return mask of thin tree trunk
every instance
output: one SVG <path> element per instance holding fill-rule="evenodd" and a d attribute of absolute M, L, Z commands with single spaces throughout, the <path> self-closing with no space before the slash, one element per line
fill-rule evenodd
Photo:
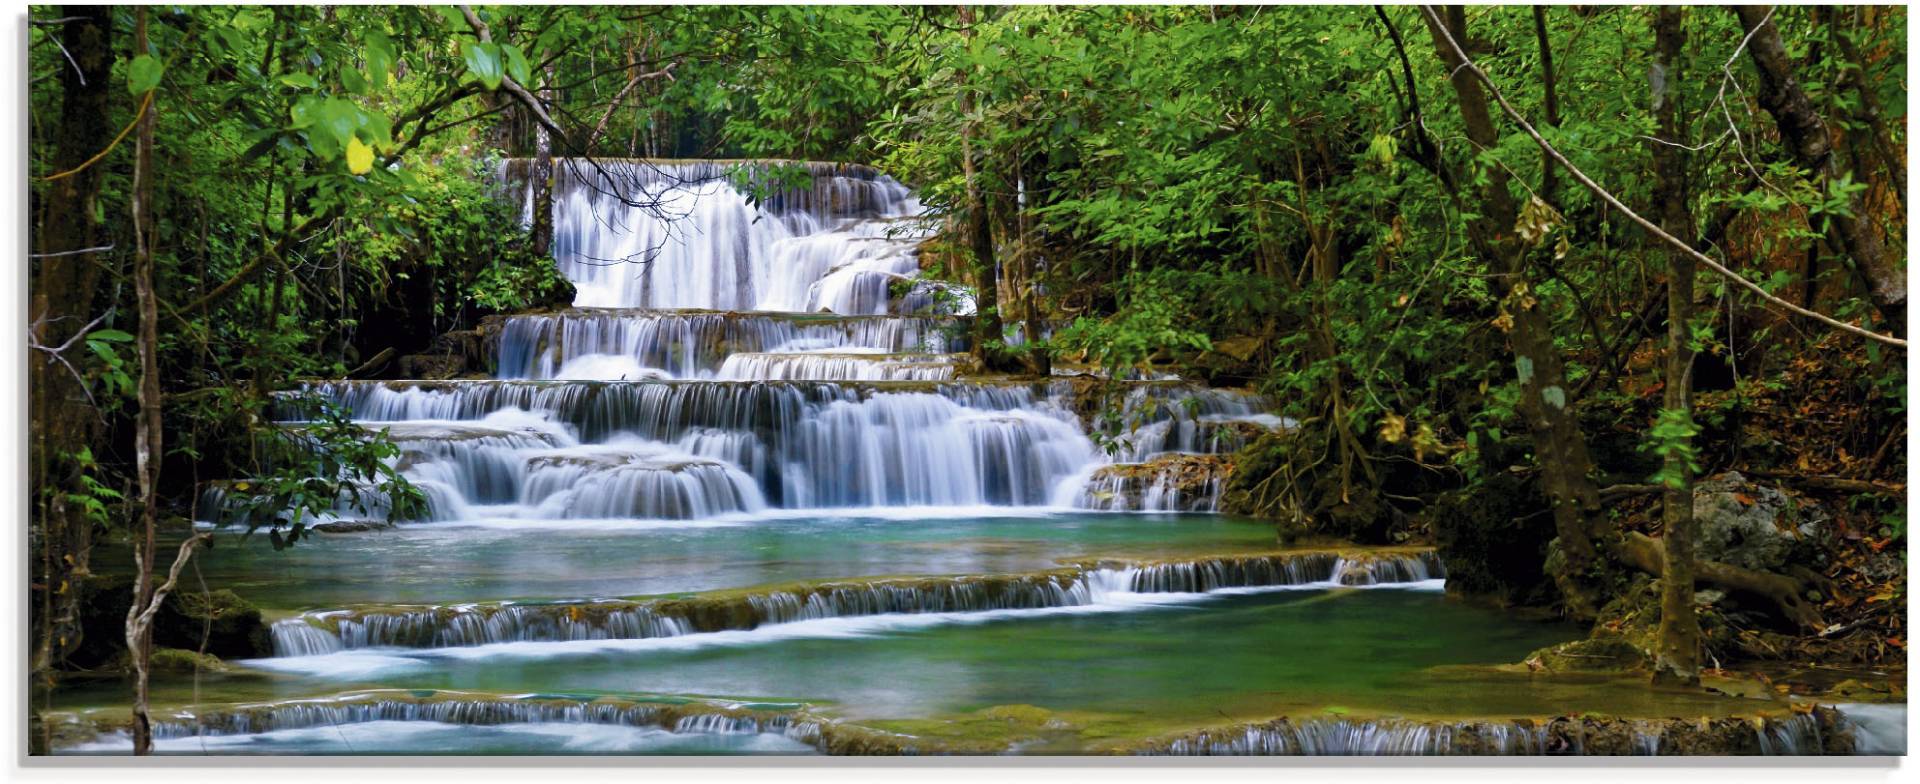
<path fill-rule="evenodd" d="M 536 256 L 544 257 L 550 254 L 553 232 L 553 188 L 554 184 L 553 137 L 545 125 L 535 124 L 535 154 L 530 177 L 534 191 L 531 237 L 532 249 Z M 549 87 L 539 91 L 542 102 L 552 103 L 552 91 Z M 550 86 L 553 81 L 553 74 L 550 67 L 545 74 L 545 81 Z"/>
<path fill-rule="evenodd" d="M 1665 456 L 1663 567 L 1660 617 L 1654 673 L 1654 682 L 1697 686 L 1699 679 L 1700 628 L 1694 605 L 1694 545 L 1697 523 L 1692 515 L 1693 476 L 1687 455 L 1675 449 Z M 1655 177 L 1655 201 L 1661 205 L 1662 229 L 1692 244 L 1694 235 L 1684 149 L 1676 145 L 1687 144 L 1687 127 L 1677 103 L 1677 86 L 1683 82 L 1678 68 L 1685 45 L 1682 8 L 1662 5 L 1655 11 L 1655 58 L 1650 71 L 1651 102 L 1660 140 L 1650 143 Z M 1690 319 L 1694 287 L 1695 265 L 1688 253 L 1668 250 L 1668 340 L 1663 407 L 1667 412 L 1681 411 L 1691 423 L 1691 352 Z"/>
<path fill-rule="evenodd" d="M 136 574 L 125 636 L 133 669 L 133 753 L 137 756 L 151 754 L 152 735 L 148 704 L 151 626 L 140 622 L 141 610 L 153 603 L 153 564 L 156 554 L 157 496 L 162 450 L 161 395 L 157 362 L 158 321 L 157 300 L 154 289 L 154 242 L 151 199 L 152 153 L 156 107 L 150 108 L 139 121 L 132 190 L 131 210 L 135 242 L 134 277 L 138 314 L 137 352 L 139 356 L 138 411 L 136 434 L 136 473 L 140 504 L 141 539 L 136 543 Z M 147 54 L 147 8 L 141 6 L 136 12 L 134 53 Z"/>
<path fill-rule="evenodd" d="M 1734 8 L 1745 30 L 1752 32 L 1748 50 L 1760 76 L 1759 103 L 1774 118 L 1784 146 L 1798 166 L 1815 178 L 1836 173 L 1828 127 L 1793 74 L 1793 63 L 1767 6 L 1741 6 Z M 1828 236 L 1834 246 L 1852 258 L 1867 285 L 1869 296 L 1896 334 L 1904 334 L 1905 273 L 1899 259 L 1891 258 L 1858 193 L 1850 197 L 1848 215 L 1831 214 Z M 1855 180 L 1864 179 L 1865 172 L 1856 172 Z"/>
<path fill-rule="evenodd" d="M 1558 126 L 1560 122 L 1556 80 L 1546 21 L 1546 7 L 1535 4 L 1531 9 L 1541 62 L 1541 74 L 1544 90 L 1545 125 Z M 1541 197 L 1550 203 L 1555 203 L 1557 186 L 1552 157 L 1543 151 Z"/>
<path fill-rule="evenodd" d="M 973 352 L 984 367 L 998 367 L 1004 354 L 1004 332 L 998 300 L 999 279 L 988 206 L 979 181 L 979 167 L 974 158 L 976 125 L 970 118 L 974 112 L 977 98 L 972 87 L 963 85 L 967 77 L 963 74 L 960 106 L 962 115 L 961 160 L 965 185 L 967 234 L 973 262 L 973 276 L 976 286 L 972 336 Z M 960 6 L 957 18 L 967 38 L 973 37 L 974 14 L 970 7 Z"/>

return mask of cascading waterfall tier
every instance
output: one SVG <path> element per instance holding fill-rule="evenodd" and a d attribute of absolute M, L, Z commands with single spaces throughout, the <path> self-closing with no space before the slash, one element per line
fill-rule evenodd
<path fill-rule="evenodd" d="M 1651 756 L 1656 755 L 1847 755 L 1857 753 L 1852 724 L 1834 708 L 1810 706 L 1810 712 L 1779 716 L 1702 719 L 1630 719 L 1586 716 L 1543 719 L 1436 721 L 1327 717 L 1288 719 L 1194 732 L 1149 743 L 1135 751 L 1144 754 L 1183 755 L 1522 756 L 1531 755 Z"/>
<path fill-rule="evenodd" d="M 1289 552 L 1148 563 L 1103 562 L 1033 574 L 884 579 L 823 583 L 672 598 L 567 602 L 485 603 L 438 606 L 389 606 L 315 612 L 277 622 L 270 628 L 277 656 L 319 655 L 350 649 L 389 647 L 420 648 L 460 647 L 501 643 L 653 638 L 753 628 L 771 624 L 878 615 L 1041 609 L 1093 605 L 1112 593 L 1203 593 L 1225 589 L 1289 586 L 1362 586 L 1416 583 L 1439 578 L 1445 573 L 1431 549 L 1376 552 Z"/>
<path fill-rule="evenodd" d="M 824 723 L 805 714 L 797 704 L 788 710 L 755 708 L 736 704 L 690 701 L 678 698 L 656 700 L 605 698 L 586 700 L 539 696 L 519 697 L 472 693 L 407 690 L 371 690 L 318 699 L 227 706 L 172 714 L 160 712 L 154 716 L 153 732 L 156 739 L 240 735 L 381 721 L 410 721 L 482 726 L 509 724 L 603 724 L 665 729 L 673 732 L 723 734 L 766 733 L 782 735 L 819 748 Z"/>
<path fill-rule="evenodd" d="M 1858 728 L 1841 709 L 1810 705 L 1806 713 L 1698 719 L 1638 719 L 1583 716 L 1506 719 L 1438 719 L 1320 717 L 1272 721 L 1203 730 L 1111 749 L 1143 755 L 1516 756 L 1561 755 L 1617 756 L 1840 755 L 1883 752 L 1858 744 Z M 507 696 L 472 692 L 380 689 L 309 699 L 265 703 L 199 706 L 190 711 L 156 710 L 153 725 L 155 739 L 238 736 L 317 727 L 338 727 L 378 721 L 411 721 L 473 726 L 560 724 L 612 725 L 660 729 L 683 734 L 776 734 L 832 754 L 897 754 L 940 753 L 946 750 L 938 740 L 882 732 L 856 724 L 817 717 L 803 704 L 752 705 L 669 697 L 573 697 L 538 695 Z M 80 726 L 102 736 L 119 728 L 97 717 L 54 715 L 48 721 Z"/>
<path fill-rule="evenodd" d="M 917 244 L 931 234 L 921 207 L 906 187 L 871 168 L 846 165 L 769 161 L 560 160 L 556 161 L 553 200 L 554 254 L 561 270 L 577 286 L 576 306 L 591 307 L 740 310 L 882 314 L 895 308 L 895 287 L 912 289 L 918 274 Z M 515 180 L 515 167 L 509 163 L 506 179 Z M 531 208 L 530 190 L 523 204 Z"/>
<path fill-rule="evenodd" d="M 1055 506 L 1114 510 L 1212 511 L 1225 475 L 1220 463 L 1204 493 L 1169 491 L 1169 480 L 1126 475 L 1145 489 L 1115 485 L 1115 473 L 1076 417 L 1072 384 L 1063 381 L 715 380 L 589 381 L 523 380 L 412 382 L 317 382 L 290 394 L 321 398 L 347 409 L 370 429 L 383 431 L 402 448 L 401 471 L 428 492 L 431 519 L 706 519 L 767 509 L 1020 506 Z M 1211 459 L 1203 450 L 1232 448 L 1240 442 L 1216 435 L 1266 427 L 1252 411 L 1262 403 L 1255 396 L 1153 383 L 1138 400 L 1191 399 L 1192 405 L 1129 404 L 1143 424 L 1140 449 L 1171 458 Z M 862 355 L 751 353 L 728 355 L 717 372 L 726 375 L 779 375 L 769 367 L 821 367 Z M 848 375 L 946 374 L 953 365 L 923 356 L 846 365 Z M 229 498 L 208 496 L 202 508 L 207 516 L 232 505 Z M 300 416 L 300 406 L 285 405 L 282 416 Z"/>
<path fill-rule="evenodd" d="M 681 379 L 887 380 L 880 378 L 803 375 L 749 375 L 744 368 L 727 368 L 732 356 L 754 354 L 799 358 L 815 353 L 887 353 L 934 362 L 966 349 L 965 321 L 951 318 L 679 311 L 655 311 L 579 309 L 548 314 L 517 316 L 506 319 L 498 335 L 497 375 L 508 379 L 639 380 L 652 376 Z"/>

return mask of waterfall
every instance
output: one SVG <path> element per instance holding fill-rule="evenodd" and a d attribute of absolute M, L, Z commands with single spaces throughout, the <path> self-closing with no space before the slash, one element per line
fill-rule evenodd
<path fill-rule="evenodd" d="M 785 164 L 672 163 L 601 160 L 594 165 L 558 165 L 554 189 L 554 254 L 563 273 L 577 285 L 576 304 L 583 307 L 740 310 L 881 314 L 889 311 L 895 281 L 911 282 L 918 273 L 917 244 L 929 234 L 916 218 L 923 209 L 904 186 L 867 168 L 804 164 L 810 188 L 778 188 L 759 206 L 739 185 L 743 179 L 767 184 Z"/>
<path fill-rule="evenodd" d="M 505 696 L 459 692 L 433 692 L 374 690 L 325 699 L 228 706 L 175 714 L 155 713 L 153 731 L 155 740 L 250 735 L 318 727 L 336 727 L 382 721 L 421 722 L 475 726 L 534 724 L 589 724 L 655 728 L 683 734 L 729 734 L 762 733 L 780 735 L 819 748 L 834 726 L 796 711 L 742 708 L 733 705 L 675 700 L 654 702 L 605 698 L 589 700 L 534 696 Z"/>
<path fill-rule="evenodd" d="M 1195 732 L 1151 742 L 1139 749 L 1139 753 L 1174 755 L 1349 755 L 1353 756 L 1448 755 L 1494 756 L 1537 755 L 1803 755 L 1871 753 L 1835 731 L 1848 721 L 1833 708 L 1815 707 L 1810 712 L 1781 717 L 1637 720 L 1588 716 L 1545 719 L 1422 721 L 1393 718 L 1359 719 L 1324 717 L 1289 719 Z"/>
<path fill-rule="evenodd" d="M 560 161 L 556 167 L 554 256 L 579 293 L 573 308 L 488 318 L 479 332 L 496 368 L 494 380 L 314 382 L 284 393 L 276 412 L 288 429 L 303 426 L 299 397 L 329 400 L 401 448 L 392 465 L 428 495 L 428 521 L 499 524 L 503 521 L 642 520 L 703 521 L 775 510 L 898 508 L 1056 507 L 1126 511 L 1208 512 L 1217 510 L 1230 466 L 1223 458 L 1263 433 L 1286 426 L 1257 394 L 1162 381 L 1120 382 L 1123 432 L 1090 432 L 1071 380 L 970 379 L 965 308 L 924 308 L 939 284 L 919 279 L 918 245 L 929 235 L 918 203 L 903 185 L 872 169 L 828 163 Z M 200 517 L 215 523 L 244 523 L 248 499 L 237 484 L 208 490 Z M 365 511 L 339 510 L 340 518 L 389 517 L 374 497 Z M 502 178 L 524 177 L 511 163 Z"/>
<path fill-rule="evenodd" d="M 502 643 L 645 639 L 758 628 L 765 625 L 892 614 L 958 613 L 1081 607 L 1112 601 L 1122 594 L 1203 594 L 1224 590 L 1281 587 L 1339 588 L 1360 585 L 1417 585 L 1443 573 L 1432 550 L 1376 552 L 1302 552 L 1149 563 L 1101 563 L 1034 574 L 875 579 L 723 592 L 717 595 L 649 599 L 379 607 L 320 611 L 279 621 L 270 628 L 276 657 L 323 655 L 351 649 L 464 647 Z"/>
<path fill-rule="evenodd" d="M 642 380 L 643 376 L 624 378 L 607 371 L 619 367 L 610 361 L 622 357 L 632 365 L 662 377 L 682 379 L 721 378 L 740 379 L 777 378 L 770 376 L 726 375 L 720 372 L 731 355 L 761 353 L 788 357 L 800 352 L 882 352 L 896 354 L 920 353 L 928 360 L 965 349 L 964 325 L 951 319 L 912 317 L 837 317 L 803 314 L 577 310 L 551 314 L 517 316 L 506 320 L 498 338 L 497 365 L 502 379 L 561 379 L 570 365 L 574 370 L 571 380 Z M 591 361 L 599 361 L 606 370 L 597 376 L 584 373 Z M 853 380 L 805 375 L 787 375 L 794 380 Z"/>

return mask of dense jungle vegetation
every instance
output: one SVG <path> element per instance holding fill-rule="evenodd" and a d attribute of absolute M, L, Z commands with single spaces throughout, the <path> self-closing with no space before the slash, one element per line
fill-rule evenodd
<path fill-rule="evenodd" d="M 256 476 L 280 509 L 322 508 L 356 481 L 406 494 L 382 444 L 325 411 L 311 441 L 290 445 L 266 424 L 269 395 L 299 377 L 394 377 L 404 356 L 489 314 L 568 303 L 571 289 L 546 258 L 551 228 L 497 195 L 502 157 L 533 157 L 536 183 L 598 157 L 815 159 L 872 164 L 916 188 L 946 228 L 923 252 L 928 274 L 976 286 L 974 334 L 984 371 L 1043 374 L 1055 364 L 1182 376 L 1265 391 L 1298 426 L 1240 452 L 1228 497 L 1236 512 L 1274 520 L 1284 540 L 1435 541 L 1463 598 L 1537 608 L 1595 625 L 1587 647 L 1534 660 L 1542 668 L 1619 654 L 1672 683 L 1742 661 L 1905 662 L 1905 9 L 1816 5 L 1787 7 L 149 7 L 37 7 L 30 26 L 32 670 L 41 683 L 74 669 L 93 543 L 123 536 L 143 541 L 143 575 L 120 647 L 143 648 L 180 567 L 152 533 L 188 518 L 199 481 Z M 1696 482 L 1738 471 L 1720 486 L 1832 524 L 1786 557 L 1748 557 L 1696 511 Z"/>

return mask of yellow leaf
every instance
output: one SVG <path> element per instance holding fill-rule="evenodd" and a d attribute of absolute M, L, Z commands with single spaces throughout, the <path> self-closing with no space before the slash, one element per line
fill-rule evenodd
<path fill-rule="evenodd" d="M 373 161 L 373 150 L 356 137 L 350 139 L 347 145 L 345 156 L 350 173 L 357 175 L 365 174 L 371 170 Z"/>
<path fill-rule="evenodd" d="M 1398 443 L 1404 439 L 1406 430 L 1406 422 L 1404 418 L 1392 413 L 1386 413 L 1380 431 L 1381 439 L 1393 443 Z"/>

